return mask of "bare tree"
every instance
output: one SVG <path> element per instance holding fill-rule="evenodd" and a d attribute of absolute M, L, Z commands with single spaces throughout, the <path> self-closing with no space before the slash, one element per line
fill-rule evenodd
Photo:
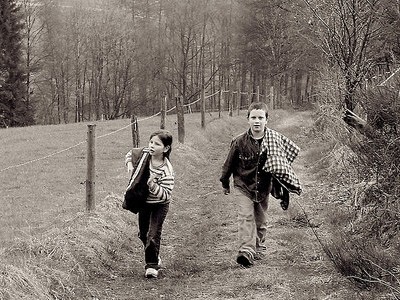
<path fill-rule="evenodd" d="M 21 6 L 24 17 L 25 45 L 24 49 L 26 60 L 26 89 L 25 98 L 28 106 L 31 105 L 31 97 L 34 93 L 36 88 L 35 86 L 37 78 L 37 75 L 40 71 L 42 67 L 42 61 L 46 58 L 40 50 L 41 48 L 41 44 L 44 32 L 44 24 L 40 21 L 40 16 L 46 3 L 42 3 L 31 0 L 23 0 Z"/>
<path fill-rule="evenodd" d="M 312 1 L 304 0 L 304 1 L 313 14 L 314 20 L 312 23 L 318 35 L 320 43 L 320 47 L 328 58 L 331 64 L 338 66 L 341 72 L 345 86 L 344 97 L 344 106 L 348 109 L 353 111 L 356 106 L 354 95 L 357 90 L 374 63 L 373 58 L 374 53 L 371 52 L 371 44 L 372 40 L 376 40 L 381 30 L 379 19 L 382 8 L 380 0 L 372 0 L 328 1 L 318 1 L 318 5 Z"/>
<path fill-rule="evenodd" d="M 184 104 L 188 103 L 188 101 L 199 95 L 200 89 L 198 84 L 194 85 L 192 84 L 195 74 L 199 74 L 200 66 L 197 62 L 201 60 L 201 42 L 202 22 L 203 18 L 199 19 L 198 10 L 193 8 L 200 4 L 196 1 L 188 1 L 183 3 L 179 1 L 171 1 L 167 7 L 166 5 L 167 30 L 169 70 L 165 75 L 165 77 L 177 92 L 177 96 L 181 97 Z M 200 82 L 199 78 L 195 78 L 195 82 Z"/>

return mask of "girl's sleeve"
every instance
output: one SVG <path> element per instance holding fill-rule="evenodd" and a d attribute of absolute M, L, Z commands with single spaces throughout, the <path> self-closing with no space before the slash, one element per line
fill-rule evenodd
<path fill-rule="evenodd" d="M 132 150 L 130 150 L 130 152 L 129 150 L 125 156 L 125 166 L 129 163 L 127 162 L 132 162 Z"/>

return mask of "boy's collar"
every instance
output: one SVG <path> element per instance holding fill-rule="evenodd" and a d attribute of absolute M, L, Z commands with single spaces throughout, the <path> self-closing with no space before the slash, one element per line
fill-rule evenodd
<path fill-rule="evenodd" d="M 258 139 L 254 137 L 252 132 L 251 129 L 251 128 L 248 129 L 248 134 L 254 139 Z M 265 137 L 267 129 L 267 127 L 264 128 L 264 133 L 262 137 L 259 138 L 261 138 Z"/>

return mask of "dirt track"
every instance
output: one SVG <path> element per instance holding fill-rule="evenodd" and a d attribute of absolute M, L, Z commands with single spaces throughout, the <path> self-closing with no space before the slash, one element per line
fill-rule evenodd
<path fill-rule="evenodd" d="M 165 226 L 161 254 L 165 264 L 158 280 L 146 280 L 143 276 L 142 250 L 132 228 L 132 238 L 125 241 L 123 247 L 131 248 L 132 261 L 118 261 L 113 268 L 113 275 L 108 278 L 93 278 L 88 287 L 93 291 L 93 299 L 275 299 L 294 299 L 298 300 L 323 299 L 370 299 L 361 296 L 359 292 L 349 281 L 338 274 L 324 253 L 310 225 L 314 226 L 315 231 L 323 238 L 326 230 L 323 217 L 324 203 L 316 203 L 320 185 L 325 184 L 312 170 L 312 166 L 321 154 L 318 149 L 319 145 L 310 140 L 309 132 L 312 125 L 312 116 L 310 112 L 299 112 L 273 111 L 270 117 L 270 127 L 281 132 L 296 142 L 303 150 L 294 165 L 297 174 L 301 180 L 304 190 L 302 196 L 292 196 L 288 211 L 283 211 L 276 199 L 271 198 L 269 213 L 269 230 L 267 242 L 267 257 L 248 269 L 240 268 L 235 262 L 237 229 L 235 203 L 231 196 L 223 196 L 218 179 L 222 163 L 228 150 L 230 139 L 235 135 L 246 129 L 246 123 L 233 123 L 229 134 L 218 140 L 206 139 L 201 150 L 190 143 L 175 147 L 173 159 L 177 175 L 177 183 L 174 193 L 174 200 Z"/>

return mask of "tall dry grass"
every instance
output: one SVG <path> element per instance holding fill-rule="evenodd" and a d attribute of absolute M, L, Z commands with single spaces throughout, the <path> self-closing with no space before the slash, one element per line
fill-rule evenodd
<path fill-rule="evenodd" d="M 82 282 L 88 281 L 91 276 L 104 276 L 108 275 L 114 261 L 118 259 L 127 259 L 119 256 L 124 254 L 119 248 L 129 239 L 127 234 L 131 225 L 128 215 L 121 212 L 122 198 L 115 195 L 108 197 L 101 202 L 94 213 L 78 213 L 71 219 L 65 222 L 58 227 L 50 228 L 40 235 L 16 240 L 12 245 L 5 249 L 1 255 L 3 263 L 0 282 L 2 282 L 0 291 L 1 299 L 76 299 L 77 288 L 82 288 Z"/>

